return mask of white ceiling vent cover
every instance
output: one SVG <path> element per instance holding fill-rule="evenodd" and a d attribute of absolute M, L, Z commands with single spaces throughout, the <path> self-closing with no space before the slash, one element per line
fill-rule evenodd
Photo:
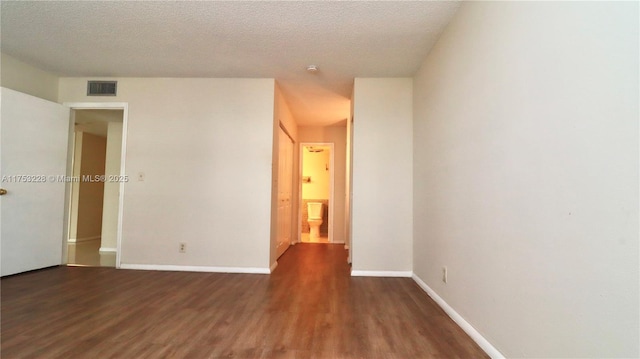
<path fill-rule="evenodd" d="M 87 96 L 116 96 L 117 88 L 117 81 L 88 81 L 87 88 Z"/>

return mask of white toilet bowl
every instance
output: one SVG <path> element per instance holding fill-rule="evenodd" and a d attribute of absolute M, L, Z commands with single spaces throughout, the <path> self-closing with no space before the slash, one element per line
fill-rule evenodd
<path fill-rule="evenodd" d="M 323 215 L 322 209 L 323 203 L 317 202 L 310 202 L 307 204 L 308 210 L 308 219 L 307 221 L 310 227 L 310 240 L 317 240 L 320 236 L 319 228 L 323 222 L 322 214 Z"/>

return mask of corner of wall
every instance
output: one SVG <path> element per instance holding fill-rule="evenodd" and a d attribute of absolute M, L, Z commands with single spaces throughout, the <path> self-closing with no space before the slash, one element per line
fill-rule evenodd
<path fill-rule="evenodd" d="M 59 77 L 51 73 L 33 66 L 4 53 L 0 53 L 0 85 L 4 87 L 53 102 L 58 102 L 58 97 Z"/>
<path fill-rule="evenodd" d="M 454 322 L 474 340 L 492 359 L 505 358 L 505 356 L 498 350 L 479 332 L 459 314 L 417 275 L 414 272 L 411 276 L 421 289 L 426 292 L 429 297 L 433 299 Z"/>

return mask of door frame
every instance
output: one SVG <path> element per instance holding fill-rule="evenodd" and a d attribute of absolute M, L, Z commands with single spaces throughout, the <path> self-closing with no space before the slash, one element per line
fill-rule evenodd
<path fill-rule="evenodd" d="M 328 242 L 333 244 L 334 210 L 335 203 L 334 200 L 334 190 L 335 168 L 334 158 L 335 156 L 335 144 L 332 142 L 301 142 L 299 152 L 299 177 L 298 175 L 299 190 L 298 231 L 297 232 L 298 241 L 300 244 L 302 237 L 302 220 L 303 202 L 302 189 L 303 183 L 302 179 L 303 175 L 303 152 L 305 146 L 319 146 L 330 147 L 330 164 L 329 162 L 330 170 L 329 196 L 328 231 Z"/>
<path fill-rule="evenodd" d="M 69 132 L 69 148 L 67 156 L 67 176 L 72 177 L 73 166 L 72 167 L 75 142 L 74 130 L 75 114 L 74 110 L 123 110 L 123 118 L 122 141 L 120 164 L 120 176 L 125 176 L 125 166 L 128 120 L 128 103 L 124 102 L 66 102 L 62 104 L 71 109 Z M 116 259 L 115 268 L 121 268 L 122 244 L 123 201 L 124 197 L 125 182 L 120 182 L 119 191 L 119 196 L 116 241 Z M 65 219 L 63 242 L 63 252 L 62 264 L 68 264 L 67 240 L 69 232 L 71 183 L 67 182 L 65 190 L 66 194 L 65 203 Z M 129 182 L 133 179 L 129 177 Z"/>

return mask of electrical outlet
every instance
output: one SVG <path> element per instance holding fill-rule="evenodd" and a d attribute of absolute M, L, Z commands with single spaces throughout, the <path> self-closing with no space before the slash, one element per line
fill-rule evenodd
<path fill-rule="evenodd" d="M 442 280 L 446 285 L 447 281 L 447 268 L 448 267 L 444 266 L 442 268 Z"/>
<path fill-rule="evenodd" d="M 179 252 L 182 253 L 186 253 L 186 243 L 183 242 L 179 244 Z"/>

